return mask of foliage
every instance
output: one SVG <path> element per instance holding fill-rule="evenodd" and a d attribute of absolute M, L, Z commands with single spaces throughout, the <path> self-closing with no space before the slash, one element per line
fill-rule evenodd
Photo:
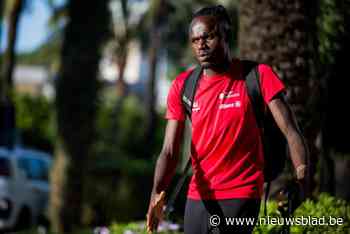
<path fill-rule="evenodd" d="M 307 217 L 307 216 L 320 218 L 325 217 L 325 222 L 328 222 L 330 217 L 335 218 L 341 218 L 343 221 L 343 225 L 321 225 L 317 226 L 313 225 L 304 226 L 300 225 L 291 227 L 291 232 L 294 233 L 347 233 L 350 229 L 350 204 L 344 200 L 333 197 L 324 193 L 319 196 L 318 201 L 313 201 L 309 200 L 305 201 L 295 212 L 295 217 Z"/>
<path fill-rule="evenodd" d="M 151 159 L 145 156 L 156 155 L 155 152 L 150 152 L 151 146 L 143 144 L 144 140 L 143 132 L 144 118 L 142 103 L 135 96 L 130 95 L 126 98 L 122 108 L 118 108 L 119 112 L 116 112 L 115 103 L 119 100 L 116 98 L 102 95 L 99 104 L 99 108 L 97 120 L 97 136 L 94 148 L 94 157 L 90 159 L 88 180 L 86 209 L 92 212 L 83 212 L 86 214 L 91 213 L 84 218 L 84 223 L 89 224 L 92 222 L 108 223 L 113 220 L 124 221 L 129 221 L 135 219 L 143 218 L 147 208 L 147 203 L 152 185 L 153 170 L 155 163 L 155 157 Z M 155 143 L 154 150 L 158 152 L 161 146 L 163 135 L 163 126 L 155 128 Z M 165 121 L 160 121 L 163 125 Z"/>
<path fill-rule="evenodd" d="M 350 204 L 345 201 L 327 194 L 323 193 L 322 192 L 316 201 L 307 200 L 300 205 L 295 211 L 293 217 L 295 223 L 298 218 L 299 222 L 303 217 L 304 220 L 310 217 L 311 223 L 316 224 L 315 220 L 317 219 L 317 222 L 323 222 L 322 220 L 324 216 L 324 222 L 329 224 L 330 217 L 335 218 L 341 218 L 343 225 L 293 225 L 289 228 L 291 233 L 348 233 L 350 226 Z M 271 224 L 267 225 L 257 225 L 254 231 L 255 234 L 268 233 L 280 233 L 282 226 L 274 225 Z M 281 218 L 276 201 L 269 201 L 267 207 L 267 213 L 269 217 Z M 262 210 L 264 209 L 260 209 L 259 217 L 264 217 Z"/>
<path fill-rule="evenodd" d="M 145 225 L 144 222 L 138 222 L 122 223 L 118 223 L 114 222 L 108 227 L 107 227 L 110 232 L 108 233 L 113 234 L 122 234 L 126 233 L 135 234 L 148 234 L 145 229 Z M 100 227 L 97 226 L 95 227 L 86 228 L 82 229 L 78 229 L 71 232 L 71 234 L 89 234 L 96 233 L 93 231 L 99 229 L 97 228 L 102 228 L 102 226 Z M 39 232 L 35 228 L 31 228 L 31 229 L 18 232 L 15 233 L 19 234 L 38 234 Z M 167 231 L 158 232 L 158 233 L 163 234 L 180 234 L 183 232 Z M 57 234 L 59 233 L 48 231 L 47 234 Z"/>
<path fill-rule="evenodd" d="M 37 229 L 33 227 L 34 228 L 32 228 L 28 230 L 24 230 L 16 232 L 16 234 L 34 234 L 43 233 L 45 232 L 41 232 L 37 230 Z M 89 234 L 93 233 L 92 230 L 92 228 L 88 229 L 79 229 L 71 232 L 71 234 Z M 57 234 L 59 233 L 49 231 L 45 234 Z"/>
<path fill-rule="evenodd" d="M 339 132 L 346 132 L 350 131 L 350 125 L 348 120 L 350 116 L 348 112 L 344 112 L 339 106 L 347 106 L 347 93 L 350 82 L 344 74 L 347 74 L 348 70 L 348 62 L 350 31 L 348 29 L 348 22 L 350 15 L 350 9 L 347 1 L 327 0 L 320 0 L 320 15 L 318 19 L 318 28 L 319 46 L 318 46 L 320 61 L 320 65 L 319 72 L 320 76 L 324 76 L 326 80 L 325 88 L 327 91 L 324 96 L 326 100 L 324 101 L 326 110 L 326 117 L 324 117 L 326 123 L 325 132 L 324 134 L 326 143 L 334 150 L 341 153 L 350 153 L 350 148 L 348 142 L 345 138 L 339 136 Z M 332 103 L 337 103 L 337 105 L 332 105 Z"/>
<path fill-rule="evenodd" d="M 52 67 L 52 69 L 57 70 L 59 61 L 59 58 L 62 40 L 62 36 L 60 32 L 51 35 L 49 39 L 38 48 L 31 52 L 23 53 L 19 54 L 17 57 L 18 63 L 29 65 L 40 65 L 55 66 L 57 67 Z"/>
<path fill-rule="evenodd" d="M 144 145 L 144 117 L 142 102 L 136 96 L 130 95 L 126 98 L 124 105 L 118 113 L 115 112 L 115 104 L 118 100 L 112 98 L 110 101 L 101 100 L 97 122 L 98 135 L 96 145 L 96 155 L 103 155 L 104 159 L 108 155 L 118 155 L 118 160 L 122 160 L 124 159 L 134 161 L 131 159 L 144 159 L 149 155 L 154 155 L 159 151 L 161 147 L 165 122 L 164 118 L 162 116 L 158 116 L 159 121 L 159 126 L 154 130 L 155 132 L 156 142 L 154 147 Z M 151 148 L 153 151 L 149 152 Z"/>
<path fill-rule="evenodd" d="M 320 0 L 320 15 L 317 20 L 319 31 L 319 50 L 321 63 L 329 65 L 335 63 L 336 58 L 335 56 L 338 51 L 341 50 L 344 45 L 342 43 L 343 38 L 342 35 L 346 34 L 345 27 L 345 8 L 342 8 L 341 3 L 333 0 Z"/>
<path fill-rule="evenodd" d="M 148 234 L 145 229 L 145 223 L 143 222 L 138 222 L 140 223 L 134 222 L 130 222 L 132 223 L 112 223 L 112 225 L 110 227 L 111 234 L 122 234 L 126 233 L 141 234 Z M 165 234 L 179 234 L 183 232 L 169 231 L 160 231 L 156 233 Z"/>
<path fill-rule="evenodd" d="M 257 234 L 268 233 L 278 233 L 280 230 L 281 232 L 281 226 L 275 225 L 257 225 L 255 228 L 253 233 Z M 273 200 L 270 201 L 269 200 L 266 207 L 267 209 L 266 213 L 269 217 L 280 218 L 281 216 L 278 210 L 277 211 L 278 206 L 277 202 Z M 259 212 L 259 217 L 265 217 L 264 212 L 264 203 L 261 203 L 260 214 Z"/>
<path fill-rule="evenodd" d="M 119 223 L 112 223 L 111 227 L 110 225 L 111 234 L 122 234 L 127 230 L 129 230 L 133 232 L 137 232 L 141 234 L 145 233 L 146 234 L 146 232 L 143 226 L 145 225 L 143 223 L 142 227 L 140 224 L 134 223 L 127 223 L 123 224 Z"/>
<path fill-rule="evenodd" d="M 22 142 L 24 145 L 36 147 L 40 148 L 44 150 L 52 150 L 56 133 L 54 125 L 54 107 L 52 102 L 43 96 L 34 96 L 26 94 L 17 94 L 15 97 L 16 119 L 16 123 L 17 127 L 21 133 L 22 137 Z"/>

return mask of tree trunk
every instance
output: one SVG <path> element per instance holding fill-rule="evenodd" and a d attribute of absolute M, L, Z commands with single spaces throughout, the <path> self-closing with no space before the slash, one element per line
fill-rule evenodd
<path fill-rule="evenodd" d="M 241 57 L 256 60 L 262 63 L 270 64 L 287 86 L 287 99 L 296 114 L 299 123 L 306 138 L 310 152 L 311 173 L 312 179 L 315 174 L 316 164 L 320 150 L 316 146 L 316 139 L 319 137 L 321 129 L 321 119 L 319 110 L 320 88 L 320 80 L 316 79 L 313 69 L 313 59 L 312 48 L 313 38 L 312 36 L 315 31 L 315 14 L 312 12 L 314 1 L 309 2 L 301 0 L 291 1 L 284 0 L 278 1 L 245 0 L 240 2 L 240 17 L 239 46 Z M 315 187 L 314 180 L 311 188 Z"/>
<path fill-rule="evenodd" d="M 151 19 L 151 27 L 149 36 L 150 38 L 150 46 L 148 51 L 149 67 L 149 74 L 146 87 L 146 111 L 145 144 L 151 149 L 153 148 L 156 123 L 157 118 L 156 113 L 156 105 L 157 95 L 156 88 L 157 70 L 159 51 L 161 47 L 162 29 L 162 25 L 168 12 L 168 6 L 165 0 L 153 0 L 151 4 L 151 13 L 150 11 Z"/>
<path fill-rule="evenodd" d="M 0 84 L 0 107 L 2 111 L 0 118 L 0 144 L 3 144 L 10 148 L 14 147 L 15 141 L 15 110 L 12 98 L 13 88 L 13 74 L 14 66 L 16 62 L 15 51 L 15 46 L 17 37 L 17 33 L 19 18 L 21 13 L 23 9 L 23 0 L 16 0 L 13 5 L 10 11 L 8 22 L 9 22 L 7 41 L 8 44 L 5 51 L 3 61 L 1 61 Z M 1 2 L 1 11 L 3 6 L 3 2 Z"/>
<path fill-rule="evenodd" d="M 322 135 L 321 140 L 322 148 L 320 156 L 321 156 L 320 163 L 320 192 L 325 192 L 329 194 L 334 196 L 335 194 L 335 187 L 336 183 L 335 174 L 335 164 L 334 160 L 331 156 L 331 154 L 329 146 L 327 140 L 326 142 L 323 135 L 325 134 L 324 126 L 322 126 L 323 130 L 322 131 Z"/>
<path fill-rule="evenodd" d="M 156 88 L 156 83 L 157 73 L 156 75 L 157 68 L 159 48 L 160 38 L 160 32 L 153 29 L 151 45 L 149 49 L 149 76 L 147 81 L 146 102 L 146 135 L 146 145 L 152 147 L 154 140 L 154 135 L 156 123 L 156 95 L 157 97 Z"/>
<path fill-rule="evenodd" d="M 58 128 L 58 142 L 55 161 L 53 168 L 51 177 L 52 183 L 52 190 L 50 202 L 50 215 L 54 230 L 61 233 L 69 233 L 77 226 L 81 224 L 82 206 L 84 199 L 83 194 L 86 174 L 88 166 L 87 162 L 93 148 L 95 133 L 96 100 L 99 86 L 97 78 L 98 66 L 100 58 L 100 48 L 108 30 L 109 13 L 107 7 L 107 1 L 93 1 L 76 0 L 68 2 L 69 20 L 65 30 L 63 45 L 61 56 L 61 65 L 56 85 L 57 124 Z"/>
<path fill-rule="evenodd" d="M 0 19 L 1 23 L 3 19 L 4 1 L 2 0 L 0 0 Z M 3 28 L 3 26 L 4 25 L 0 24 L 0 45 L 1 43 L 2 36 L 3 30 L 2 32 Z M 2 62 L 0 59 L 0 65 L 1 67 L 1 62 Z"/>
<path fill-rule="evenodd" d="M 127 63 L 127 52 L 126 52 L 121 55 L 121 57 L 117 60 L 119 60 L 116 65 L 117 65 L 119 73 L 118 76 L 116 84 L 117 93 L 120 97 L 121 99 L 125 97 L 127 93 L 127 85 L 124 78 L 125 70 Z M 126 48 L 127 48 L 128 44 L 125 44 Z"/>
<path fill-rule="evenodd" d="M 330 152 L 328 158 L 333 161 L 331 164 L 326 161 L 320 165 L 322 170 L 326 172 L 331 170 L 335 171 L 335 181 L 325 175 L 320 177 L 321 182 L 320 190 L 330 193 L 334 191 L 336 196 L 340 196 L 346 199 L 350 199 L 350 188 L 347 184 L 349 180 L 349 160 L 344 158 L 340 160 L 339 155 L 349 156 L 350 150 L 350 145 L 347 137 L 343 137 L 342 133 L 346 133 L 350 132 L 350 116 L 349 112 L 345 112 L 343 108 L 338 107 L 348 106 L 348 89 L 350 82 L 346 75 L 348 71 L 348 56 L 350 49 L 349 43 L 350 37 L 350 32 L 348 29 L 348 22 L 350 22 L 349 1 L 327 0 L 320 0 L 321 4 L 320 10 L 319 27 L 319 35 L 320 40 L 319 47 L 321 62 L 321 74 L 326 77 L 326 81 L 324 85 L 327 89 L 327 101 L 323 105 L 327 107 L 324 128 L 324 141 Z M 337 168 L 330 168 L 334 166 L 335 164 Z"/>
<path fill-rule="evenodd" d="M 121 22 L 114 22 L 115 26 L 114 35 L 114 39 L 115 47 L 113 50 L 113 60 L 115 65 L 119 72 L 116 83 L 116 91 L 118 99 L 117 99 L 110 117 L 113 121 L 113 125 L 111 127 L 113 128 L 114 136 L 115 143 L 117 143 L 119 138 L 120 132 L 119 120 L 122 112 L 125 100 L 129 93 L 128 86 L 125 80 L 125 69 L 126 69 L 129 50 L 129 44 L 131 36 L 130 33 L 129 17 L 128 0 L 120 0 L 122 15 Z M 122 28 L 122 30 L 119 29 Z"/>
<path fill-rule="evenodd" d="M 116 41 L 117 47 L 115 50 L 114 56 L 119 73 L 117 78 L 116 87 L 121 100 L 120 102 L 123 103 L 123 100 L 127 94 L 127 86 L 125 82 L 124 76 L 125 70 L 127 63 L 128 53 L 130 38 L 129 12 L 128 7 L 128 0 L 120 0 L 122 11 L 122 22 L 115 22 L 118 24 L 122 24 L 124 30 L 115 30 L 115 36 L 114 40 Z M 122 26 L 118 25 L 117 28 Z"/>
<path fill-rule="evenodd" d="M 9 101 L 13 86 L 13 73 L 15 62 L 16 57 L 15 56 L 15 47 L 17 36 L 17 31 L 19 19 L 21 13 L 23 8 L 23 0 L 16 0 L 13 5 L 12 9 L 11 9 L 8 22 L 9 22 L 7 41 L 8 44 L 4 55 L 4 59 L 2 65 L 1 75 L 2 77 L 2 81 L 0 85 L 0 89 L 1 101 L 4 103 L 10 102 Z"/>

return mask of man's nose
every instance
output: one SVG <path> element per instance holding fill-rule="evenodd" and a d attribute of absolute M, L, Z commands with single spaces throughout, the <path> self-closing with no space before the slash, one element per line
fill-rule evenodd
<path fill-rule="evenodd" d="M 199 40 L 199 49 L 207 47 L 206 46 L 206 40 L 202 38 L 202 39 Z"/>

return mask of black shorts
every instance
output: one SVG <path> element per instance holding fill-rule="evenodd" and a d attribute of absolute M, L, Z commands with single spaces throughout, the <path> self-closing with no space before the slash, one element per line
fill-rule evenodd
<path fill-rule="evenodd" d="M 232 234 L 236 233 L 243 234 L 250 234 L 253 230 L 259 214 L 260 204 L 260 200 L 256 199 L 238 199 L 216 200 L 197 200 L 187 199 L 185 211 L 184 226 L 184 230 L 185 234 Z M 233 218 L 244 218 L 248 221 L 241 219 L 237 222 Z M 244 221 L 244 224 L 240 223 Z"/>

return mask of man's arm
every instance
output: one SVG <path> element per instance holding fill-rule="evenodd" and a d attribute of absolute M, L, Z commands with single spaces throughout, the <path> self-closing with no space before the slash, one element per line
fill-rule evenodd
<path fill-rule="evenodd" d="M 278 97 L 269 102 L 268 106 L 277 124 L 285 136 L 287 140 L 290 152 L 291 157 L 294 167 L 296 171 L 297 179 L 302 182 L 306 193 L 308 192 L 307 183 L 308 179 L 307 176 L 308 154 L 308 149 L 305 141 L 298 127 L 297 122 L 293 113 L 287 102 L 285 101 L 283 97 L 279 96 Z"/>
<path fill-rule="evenodd" d="M 164 192 L 161 196 L 162 191 L 165 191 L 168 187 L 175 172 L 179 156 L 180 147 L 183 136 L 184 126 L 184 121 L 168 120 L 165 132 L 165 136 L 162 149 L 157 161 L 155 171 L 153 185 L 149 207 L 147 215 L 147 228 L 149 232 L 157 228 L 159 220 L 158 218 L 163 201 L 160 201 L 161 205 L 158 205 L 159 201 L 164 199 Z"/>
<path fill-rule="evenodd" d="M 170 182 L 175 172 L 179 156 L 180 147 L 183 135 L 184 125 L 184 121 L 168 120 L 165 132 L 165 136 L 162 149 L 157 161 L 155 170 L 153 186 L 152 193 L 159 193 L 167 189 Z"/>

